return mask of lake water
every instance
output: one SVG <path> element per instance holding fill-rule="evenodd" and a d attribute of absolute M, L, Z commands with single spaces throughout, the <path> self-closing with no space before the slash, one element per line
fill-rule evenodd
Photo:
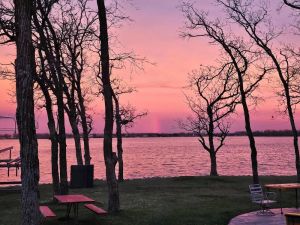
<path fill-rule="evenodd" d="M 207 152 L 203 150 L 196 138 L 192 137 L 172 137 L 164 138 L 128 138 L 124 139 L 124 175 L 125 179 L 129 179 L 149 177 L 197 176 L 202 175 L 208 175 L 210 171 L 210 165 L 209 156 Z M 259 171 L 260 175 L 295 175 L 294 151 L 291 137 L 257 137 L 256 141 L 258 153 Z M 218 171 L 220 175 L 251 175 L 250 149 L 246 137 L 228 137 L 226 144 L 218 153 L 217 157 L 218 165 Z M 51 169 L 50 140 L 39 140 L 40 178 L 40 183 L 47 183 L 51 182 Z M 95 166 L 95 178 L 104 179 L 105 175 L 102 148 L 103 139 L 91 139 L 91 150 L 92 162 Z M 74 143 L 72 139 L 67 139 L 67 147 L 68 169 L 72 164 L 76 164 Z M 19 156 L 19 145 L 17 140 L 0 140 L 0 149 L 9 146 L 14 146 L 13 157 Z M 15 176 L 15 169 L 11 167 L 11 176 L 7 178 L 7 168 L 0 168 L 0 181 L 16 180 L 21 178 Z M 2 153 L 0 158 L 6 158 L 8 154 Z"/>

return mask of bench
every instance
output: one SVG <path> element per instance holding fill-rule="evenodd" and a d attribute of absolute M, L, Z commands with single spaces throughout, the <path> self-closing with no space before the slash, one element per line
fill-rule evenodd
<path fill-rule="evenodd" d="M 287 213 L 285 214 L 286 220 L 286 224 L 289 225 L 300 225 L 300 213 Z"/>
<path fill-rule="evenodd" d="M 48 219 L 46 218 L 51 218 L 56 217 L 56 214 L 47 206 L 40 206 L 39 209 L 41 214 L 43 218 Z"/>
<path fill-rule="evenodd" d="M 105 216 L 106 214 L 107 216 L 107 212 L 103 209 L 99 207 L 95 206 L 97 205 L 91 204 L 85 204 L 84 206 L 93 212 L 97 214 Z"/>

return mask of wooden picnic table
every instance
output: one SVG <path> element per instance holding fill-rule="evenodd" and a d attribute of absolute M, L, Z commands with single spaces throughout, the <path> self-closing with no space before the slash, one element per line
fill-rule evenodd
<path fill-rule="evenodd" d="M 275 189 L 279 191 L 279 201 L 281 210 L 281 214 L 283 214 L 282 207 L 282 202 L 281 204 L 282 198 L 282 190 L 287 190 L 294 189 L 296 194 L 296 209 L 298 209 L 298 189 L 300 189 L 300 183 L 282 183 L 280 184 L 267 184 L 264 186 L 268 189 Z"/>
<path fill-rule="evenodd" d="M 66 204 L 67 206 L 66 218 L 69 219 L 70 215 L 71 208 L 73 207 L 75 220 L 76 225 L 78 221 L 78 207 L 80 203 L 92 203 L 96 201 L 84 195 L 80 194 L 74 194 L 72 195 L 54 195 L 54 197 L 59 203 Z"/>

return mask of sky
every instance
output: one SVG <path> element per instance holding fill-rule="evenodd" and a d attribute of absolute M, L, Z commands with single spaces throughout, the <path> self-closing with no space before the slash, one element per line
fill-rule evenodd
<path fill-rule="evenodd" d="M 116 32 L 119 40 L 126 51 L 133 51 L 138 55 L 146 58 L 152 63 L 144 65 L 144 71 L 136 71 L 130 75 L 128 71 L 118 72 L 128 84 L 137 88 L 136 92 L 121 98 L 123 104 L 131 103 L 139 110 L 148 112 L 147 116 L 139 120 L 129 132 L 180 132 L 177 121 L 186 118 L 189 114 L 184 95 L 189 72 L 198 68 L 200 64 L 205 65 L 213 64 L 219 55 L 219 49 L 215 46 L 211 46 L 206 38 L 186 39 L 179 36 L 184 26 L 184 18 L 179 9 L 180 1 L 176 0 L 131 0 L 132 5 L 125 5 L 124 9 L 133 21 L 123 24 Z M 252 107 L 251 114 L 253 130 L 284 129 L 289 129 L 288 119 L 278 112 L 278 102 L 273 91 L 273 84 L 263 84 L 259 95 L 264 97 L 265 101 L 261 102 L 254 108 Z M 16 107 L 8 93 L 13 89 L 14 84 L 8 81 L 0 80 L 0 115 L 14 115 Z M 93 102 L 91 106 L 94 112 L 94 132 L 101 133 L 103 129 L 103 102 L 99 99 Z M 14 49 L 10 47 L 0 47 L 0 60 L 1 64 L 11 62 L 14 58 Z M 221 14 L 211 0 L 196 1 L 201 9 L 208 11 L 216 17 Z M 47 132 L 47 120 L 44 112 L 36 112 L 38 132 Z M 239 131 L 244 130 L 244 126 L 242 114 L 233 115 L 231 131 Z M 277 16 L 278 21 L 288 21 L 290 12 L 284 11 Z M 0 127 L 7 126 L 0 119 Z M 272 3 L 278 4 L 279 1 L 272 1 Z M 300 123 L 296 120 L 298 127 Z"/>

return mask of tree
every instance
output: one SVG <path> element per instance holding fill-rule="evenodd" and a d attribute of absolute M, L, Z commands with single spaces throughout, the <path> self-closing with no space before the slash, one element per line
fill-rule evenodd
<path fill-rule="evenodd" d="M 299 10 L 300 8 L 300 1 L 298 0 L 291 0 L 293 1 L 287 0 L 283 0 L 284 4 L 294 9 L 295 9 Z"/>
<path fill-rule="evenodd" d="M 193 116 L 187 118 L 186 122 L 181 122 L 180 126 L 184 129 L 197 135 L 199 141 L 203 148 L 209 153 L 211 163 L 210 176 L 218 176 L 217 167 L 217 160 L 216 155 L 223 145 L 229 131 L 230 124 L 228 119 L 234 111 L 236 106 L 239 102 L 240 94 L 239 96 L 238 82 L 235 77 L 234 71 L 234 67 L 232 63 L 228 63 L 217 67 L 209 66 L 200 68 L 199 71 L 193 71 L 189 80 L 189 87 L 192 91 L 192 95 L 187 96 L 188 105 L 193 114 Z M 207 135 L 208 140 L 205 139 Z"/>
<path fill-rule="evenodd" d="M 21 199 L 21 225 L 39 225 L 39 206 L 38 193 L 39 171 L 38 148 L 35 127 L 34 107 L 33 94 L 33 77 L 35 73 L 35 63 L 34 48 L 32 43 L 31 14 L 33 11 L 33 2 L 30 0 L 15 0 L 15 6 L 16 42 L 17 51 L 16 66 L 15 65 L 16 73 L 17 114 L 17 120 L 20 145 L 21 169 L 22 190 Z"/>
<path fill-rule="evenodd" d="M 255 10 L 254 4 L 253 0 L 245 2 L 242 0 L 236 0 L 232 2 L 228 0 L 224 1 L 218 0 L 221 5 L 224 6 L 228 15 L 232 20 L 243 28 L 246 33 L 265 54 L 270 60 L 274 65 L 276 71 L 278 75 L 280 81 L 282 85 L 282 89 L 285 97 L 286 111 L 289 117 L 291 127 L 293 135 L 293 140 L 295 156 L 295 160 L 297 175 L 297 181 L 300 182 L 300 159 L 299 152 L 298 135 L 294 117 L 294 113 L 292 105 L 291 93 L 289 79 L 285 74 L 281 65 L 280 61 L 280 54 L 277 54 L 276 51 L 272 45 L 272 41 L 278 37 L 281 33 L 280 31 L 278 32 L 267 18 L 268 14 L 268 11 L 265 5 L 260 5 L 259 10 Z M 269 25 L 265 29 L 267 30 L 262 30 L 261 27 L 264 23 Z M 288 59 L 284 57 L 284 60 Z"/>
<path fill-rule="evenodd" d="M 59 148 L 59 162 L 60 180 L 59 178 L 60 186 L 60 194 L 67 194 L 68 192 L 67 166 L 66 153 L 66 135 L 65 126 L 64 103 L 64 89 L 63 82 L 64 78 L 61 67 L 60 48 L 61 46 L 53 25 L 49 19 L 49 15 L 56 1 L 43 2 L 40 0 L 36 0 L 35 3 L 36 3 L 35 7 L 36 11 L 33 14 L 33 24 L 34 24 L 38 40 L 36 47 L 42 51 L 43 57 L 45 57 L 47 64 L 47 71 L 49 71 L 50 76 L 47 84 L 55 96 L 56 97 L 57 113 L 58 136 Z M 44 83 L 48 80 L 43 80 Z"/>
<path fill-rule="evenodd" d="M 52 171 L 53 189 L 55 195 L 60 193 L 59 181 L 58 162 L 58 141 L 54 117 L 52 107 L 53 107 L 52 100 L 50 92 L 49 87 L 46 82 L 47 78 L 46 73 L 47 73 L 45 64 L 45 60 L 41 50 L 38 51 L 38 56 L 36 60 L 37 66 L 37 71 L 34 75 L 34 79 L 39 85 L 45 99 L 45 103 L 43 107 L 45 106 L 47 112 L 48 120 L 48 126 L 50 135 L 51 145 L 51 153 Z M 7 2 L 1 2 L 0 7 L 0 14 L 1 12 L 0 21 L 0 31 L 1 43 L 2 45 L 9 44 L 15 44 L 16 40 L 16 29 L 14 13 L 14 9 L 8 0 Z M 5 71 L 2 71 L 5 79 L 11 79 L 12 73 L 11 71 L 6 69 Z M 35 40 L 32 41 L 35 42 Z"/>
<path fill-rule="evenodd" d="M 113 97 L 115 104 L 115 115 L 116 127 L 117 147 L 118 169 L 119 169 L 118 174 L 118 181 L 120 182 L 124 181 L 124 172 L 123 151 L 123 133 L 122 129 L 123 127 L 128 128 L 132 127 L 136 119 L 140 118 L 147 115 L 147 112 L 140 112 L 139 114 L 135 108 L 130 105 L 124 106 L 120 106 L 119 95 L 114 94 L 113 92 Z"/>
<path fill-rule="evenodd" d="M 101 78 L 103 86 L 103 94 L 105 105 L 105 116 L 104 139 L 103 148 L 105 164 L 106 168 L 106 179 L 108 187 L 108 212 L 115 212 L 119 211 L 120 207 L 119 192 L 117 178 L 116 180 L 115 168 L 117 161 L 116 154 L 112 151 L 112 147 L 113 119 L 113 91 L 111 86 L 110 75 L 110 63 L 109 52 L 108 31 L 106 9 L 104 0 L 97 0 L 98 12 L 100 28 L 100 34 L 99 39 L 101 47 L 100 57 L 101 65 Z"/>
<path fill-rule="evenodd" d="M 36 73 L 35 79 L 39 86 L 43 94 L 44 100 L 45 98 L 45 104 L 41 107 L 45 107 L 47 113 L 48 121 L 47 126 L 48 124 L 49 133 L 51 144 L 51 164 L 52 178 L 53 194 L 60 194 L 60 180 L 58 166 L 59 168 L 58 161 L 58 135 L 56 129 L 56 124 L 54 116 L 53 107 L 53 102 L 49 88 L 47 84 L 48 82 L 47 71 L 45 63 L 45 58 L 42 53 L 41 48 L 37 51 L 39 56 L 36 61 L 38 66 L 37 75 Z"/>
<path fill-rule="evenodd" d="M 239 84 L 240 99 L 244 114 L 245 128 L 249 140 L 251 152 L 251 158 L 253 179 L 253 183 L 259 183 L 257 153 L 254 136 L 252 130 L 249 109 L 247 99 L 253 96 L 252 94 L 269 69 L 263 67 L 263 71 L 259 74 L 249 74 L 250 66 L 256 61 L 255 58 L 259 58 L 259 52 L 253 52 L 256 54 L 253 54 L 252 46 L 247 44 L 241 37 L 235 37 L 225 33 L 226 24 L 222 24 L 221 20 L 211 21 L 207 18 L 207 13 L 198 11 L 192 3 L 183 3 L 182 10 L 187 20 L 186 27 L 188 31 L 183 34 L 184 36 L 192 38 L 197 37 L 208 37 L 212 44 L 218 44 L 233 65 Z"/>
<path fill-rule="evenodd" d="M 57 71 L 49 70 L 48 73 L 55 72 L 63 77 L 60 80 L 63 93 L 65 100 L 64 109 L 67 114 L 72 130 L 75 144 L 77 164 L 81 165 L 83 164 L 80 133 L 79 128 L 79 118 L 81 118 L 81 122 L 83 133 L 85 156 L 85 164 L 90 164 L 90 159 L 88 133 L 88 125 L 83 88 L 82 87 L 83 76 L 86 72 L 87 64 L 86 53 L 91 45 L 96 39 L 94 35 L 96 27 L 95 29 L 93 26 L 96 20 L 96 13 L 92 12 L 87 6 L 87 0 L 79 0 L 75 1 L 59 1 L 58 3 L 54 1 L 49 5 L 45 4 L 44 10 L 40 12 L 41 18 L 46 16 L 49 25 L 44 26 L 47 33 L 44 36 L 49 39 L 47 48 L 49 48 L 52 55 L 54 56 L 52 61 L 46 60 L 45 63 L 55 62 L 54 68 L 61 64 Z M 49 79 L 45 80 L 51 88 L 55 97 L 57 94 L 57 83 L 53 82 L 51 77 L 49 74 Z M 52 45 L 51 40 L 55 40 L 56 45 Z M 60 17 L 55 16 L 54 14 L 60 13 Z M 54 46 L 60 46 L 58 48 Z"/>
<path fill-rule="evenodd" d="M 83 77 L 87 74 L 88 62 L 87 56 L 91 54 L 90 48 L 97 40 L 95 33 L 97 32 L 97 28 L 95 27 L 95 23 L 97 20 L 97 14 L 90 10 L 87 5 L 88 1 L 86 0 L 79 0 L 74 3 L 62 4 L 62 1 L 60 7 L 63 12 L 62 19 L 54 21 L 58 26 L 57 32 L 60 34 L 62 46 L 61 51 L 62 66 L 65 74 L 66 81 L 65 81 L 67 88 L 64 89 L 68 100 L 68 106 L 66 110 L 71 117 L 70 122 L 74 131 L 74 136 L 77 136 L 76 140 L 77 144 L 76 144 L 81 157 L 80 136 L 78 126 L 78 121 L 80 121 L 83 135 L 85 165 L 89 165 L 91 159 L 89 145 L 89 133 L 87 109 L 86 110 L 87 95 L 83 88 Z"/>

